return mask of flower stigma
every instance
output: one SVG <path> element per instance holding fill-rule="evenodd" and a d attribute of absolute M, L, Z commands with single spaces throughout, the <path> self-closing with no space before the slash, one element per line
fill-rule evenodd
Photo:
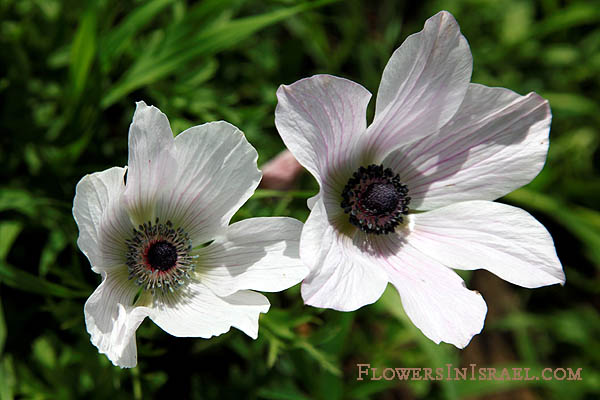
<path fill-rule="evenodd" d="M 167 271 L 176 265 L 177 257 L 177 251 L 174 245 L 166 241 L 159 241 L 152 244 L 148 250 L 147 257 L 148 262 L 151 267 L 158 270 L 163 271 Z"/>
<path fill-rule="evenodd" d="M 371 164 L 365 168 L 361 166 L 351 177 L 343 190 L 341 206 L 349 217 L 350 223 L 367 233 L 382 234 L 393 232 L 398 225 L 403 222 L 403 216 L 408 214 L 408 206 L 410 199 L 407 186 L 400 181 L 400 176 L 396 174 L 389 168 L 384 169 L 382 165 Z"/>
<path fill-rule="evenodd" d="M 133 237 L 125 241 L 128 247 L 126 259 L 129 272 L 129 279 L 135 279 L 136 283 L 145 290 L 151 290 L 154 295 L 156 289 L 166 292 L 172 292 L 189 280 L 190 274 L 194 269 L 194 260 L 197 256 L 191 255 L 192 243 L 187 233 L 181 228 L 175 229 L 171 221 L 162 224 L 157 217 L 154 224 L 147 222 L 133 229 Z"/>

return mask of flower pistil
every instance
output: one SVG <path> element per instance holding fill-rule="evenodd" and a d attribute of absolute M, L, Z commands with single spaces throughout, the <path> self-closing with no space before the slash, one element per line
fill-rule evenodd
<path fill-rule="evenodd" d="M 410 199 L 407 186 L 401 182 L 400 177 L 389 168 L 384 169 L 382 165 L 371 164 L 365 168 L 361 166 L 351 177 L 342 192 L 342 199 L 341 206 L 346 214 L 349 214 L 349 221 L 363 231 L 367 233 L 382 234 L 393 232 L 396 227 L 403 222 L 403 215 L 408 214 L 408 206 Z"/>

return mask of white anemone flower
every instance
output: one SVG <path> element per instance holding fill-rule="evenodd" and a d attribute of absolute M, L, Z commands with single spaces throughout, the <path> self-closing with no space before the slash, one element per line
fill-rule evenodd
<path fill-rule="evenodd" d="M 136 330 L 147 315 L 164 330 L 174 336 L 207 338 L 227 332 L 233 326 L 255 339 L 258 335 L 258 314 L 268 312 L 269 303 L 266 297 L 249 289 L 265 291 L 280 291 L 300 282 L 309 271 L 299 260 L 298 249 L 302 223 L 292 218 L 251 218 L 229 225 L 230 218 L 253 193 L 262 176 L 256 165 L 257 153 L 237 128 L 226 122 L 214 122 L 190 128 L 174 138 L 166 116 L 156 108 L 139 101 L 129 131 L 129 159 L 127 168 L 115 167 L 85 176 L 77 185 L 73 213 L 79 228 L 78 246 L 90 261 L 93 271 L 102 275 L 102 282 L 86 302 L 84 309 L 86 326 L 93 344 L 117 366 L 132 367 L 137 365 Z"/>
<path fill-rule="evenodd" d="M 521 209 L 492 201 L 530 182 L 541 170 L 546 159 L 551 115 L 548 102 L 534 93 L 522 96 L 503 88 L 493 88 L 471 83 L 472 58 L 468 44 L 451 13 L 441 12 L 426 21 L 423 31 L 412 35 L 394 52 L 384 71 L 377 96 L 374 122 L 366 127 L 366 110 L 371 94 L 359 84 L 330 75 L 316 75 L 279 88 L 277 92 L 276 126 L 286 146 L 319 183 L 320 192 L 308 202 L 311 212 L 303 229 L 299 255 L 311 270 L 301 287 L 302 298 L 307 305 L 351 312 L 381 297 L 389 281 L 398 290 L 405 312 L 424 335 L 437 343 L 444 341 L 463 349 L 482 328 L 488 307 L 479 293 L 467 289 L 463 281 L 452 269 L 470 270 L 483 268 L 514 284 L 529 288 L 565 282 L 565 278 L 550 235 L 538 221 Z"/>

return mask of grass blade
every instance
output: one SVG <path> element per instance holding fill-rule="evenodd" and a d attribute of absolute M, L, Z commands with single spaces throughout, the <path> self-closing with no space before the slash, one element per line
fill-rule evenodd
<path fill-rule="evenodd" d="M 335 0 L 324 0 L 302 4 L 293 7 L 281 9 L 261 15 L 243 18 L 216 24 L 194 36 L 182 40 L 174 50 L 165 52 L 162 45 L 155 53 L 140 58 L 125 75 L 105 96 L 100 103 L 103 108 L 108 107 L 134 90 L 157 81 L 180 69 L 185 64 L 197 58 L 212 55 L 235 45 L 247 38 L 259 30 L 283 20 L 297 13 L 333 2 Z M 165 43 L 170 42 L 166 38 Z"/>

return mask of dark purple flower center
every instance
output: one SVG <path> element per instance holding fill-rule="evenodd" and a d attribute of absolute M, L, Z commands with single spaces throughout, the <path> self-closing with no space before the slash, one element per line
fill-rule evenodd
<path fill-rule="evenodd" d="M 174 245 L 166 241 L 160 241 L 151 245 L 148 250 L 147 257 L 148 262 L 152 268 L 162 271 L 166 271 L 170 269 L 175 266 L 177 259 L 177 250 Z"/>
<path fill-rule="evenodd" d="M 383 234 L 393 232 L 398 225 L 403 222 L 403 216 L 408 214 L 408 206 L 410 199 L 407 186 L 400 181 L 400 177 L 388 168 L 384 169 L 382 165 L 372 165 L 365 167 L 360 167 L 352 176 L 343 190 L 341 206 L 349 216 L 349 221 L 366 233 Z"/>
<path fill-rule="evenodd" d="M 363 195 L 362 194 L 361 202 L 365 209 L 374 214 L 385 214 L 394 211 L 401 197 L 401 195 L 393 184 L 389 183 L 374 183 L 369 185 Z"/>

